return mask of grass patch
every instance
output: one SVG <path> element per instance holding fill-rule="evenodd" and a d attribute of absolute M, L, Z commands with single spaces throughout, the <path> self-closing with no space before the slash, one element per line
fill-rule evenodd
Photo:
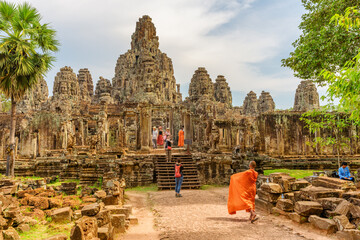
<path fill-rule="evenodd" d="M 145 192 L 149 192 L 158 191 L 158 189 L 157 184 L 150 184 L 152 185 L 145 186 L 141 186 L 130 188 L 125 189 L 125 191 L 130 191 Z"/>
<path fill-rule="evenodd" d="M 23 240 L 27 240 L 42 239 L 50 237 L 59 234 L 66 234 L 69 238 L 70 236 L 70 231 L 73 225 L 74 224 L 65 223 L 67 224 L 57 224 L 39 225 L 41 224 L 31 227 L 30 231 L 23 233 L 19 233 L 20 239 Z"/>
<path fill-rule="evenodd" d="M 296 179 L 303 178 L 308 176 L 312 176 L 314 171 L 318 171 L 316 170 L 300 170 L 294 169 L 296 170 L 286 169 L 275 169 L 271 170 L 264 170 L 264 175 L 268 175 L 272 173 L 276 173 L 278 172 L 285 173 L 289 173 L 291 177 L 295 177 Z"/>
<path fill-rule="evenodd" d="M 25 177 L 16 177 L 15 179 L 23 181 L 26 180 L 40 180 L 45 179 L 43 177 L 31 176 L 27 176 Z"/>
<path fill-rule="evenodd" d="M 207 190 L 212 188 L 223 187 L 224 185 L 213 184 L 211 185 L 202 185 L 200 188 L 200 190 Z"/>
<path fill-rule="evenodd" d="M 52 187 L 56 187 L 61 185 L 61 183 L 74 182 L 76 182 L 78 185 L 80 182 L 80 180 L 78 179 L 70 179 L 62 181 L 58 181 L 60 180 L 58 178 L 55 182 L 48 184 L 47 185 L 47 186 Z"/>

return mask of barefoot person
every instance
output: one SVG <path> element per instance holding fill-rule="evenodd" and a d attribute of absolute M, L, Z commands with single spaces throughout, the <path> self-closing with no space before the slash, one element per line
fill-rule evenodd
<path fill-rule="evenodd" d="M 178 159 L 176 160 L 175 169 L 175 192 L 176 192 L 175 196 L 178 197 L 182 197 L 182 195 L 180 193 L 181 187 L 183 180 L 183 171 L 184 167 L 182 165 L 180 160 Z"/>
<path fill-rule="evenodd" d="M 182 126 L 178 134 L 178 147 L 183 147 L 184 145 L 184 133 L 183 128 Z"/>
<path fill-rule="evenodd" d="M 256 181 L 258 174 L 255 170 L 256 165 L 255 161 L 251 161 L 249 167 L 250 169 L 244 172 L 237 173 L 232 175 L 230 181 L 228 203 L 228 210 L 229 214 L 236 214 L 236 211 L 245 210 L 250 213 L 250 221 L 253 223 L 258 219 L 255 212 L 255 205 L 256 185 Z"/>

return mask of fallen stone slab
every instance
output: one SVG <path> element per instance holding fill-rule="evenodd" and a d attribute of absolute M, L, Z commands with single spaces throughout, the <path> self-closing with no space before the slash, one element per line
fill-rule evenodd
<path fill-rule="evenodd" d="M 300 215 L 305 216 L 315 215 L 319 215 L 322 213 L 323 209 L 320 203 L 312 201 L 298 201 L 300 202 L 296 202 L 294 210 Z"/>
<path fill-rule="evenodd" d="M 360 219 L 360 207 L 352 204 L 350 207 L 350 212 L 351 218 L 356 219 Z"/>
<path fill-rule="evenodd" d="M 116 195 L 117 196 L 113 195 L 107 195 L 106 197 L 101 200 L 103 201 L 105 205 L 122 205 L 122 201 L 120 197 Z"/>
<path fill-rule="evenodd" d="M 293 191 L 297 191 L 310 185 L 310 183 L 308 181 L 304 180 L 298 180 L 296 181 L 291 183 L 291 188 Z"/>
<path fill-rule="evenodd" d="M 98 237 L 98 231 L 97 220 L 93 217 L 84 216 L 76 222 L 76 225 L 72 228 L 71 232 L 70 237 L 71 240 L 84 240 L 82 239 L 87 240 L 97 239 Z"/>
<path fill-rule="evenodd" d="M 355 198 L 351 197 L 350 197 L 348 201 L 352 203 L 353 205 L 360 206 L 360 199 Z"/>
<path fill-rule="evenodd" d="M 343 190 L 320 187 L 309 186 L 305 188 L 304 188 L 299 191 L 294 193 L 295 202 L 296 201 L 312 201 L 321 198 L 326 198 L 333 197 L 340 198 L 342 194 L 344 191 Z"/>
<path fill-rule="evenodd" d="M 290 192 L 288 193 L 284 193 L 284 195 L 283 195 L 285 199 L 290 199 L 294 204 L 295 200 L 294 197 L 294 192 Z"/>
<path fill-rule="evenodd" d="M 348 218 L 344 215 L 341 215 L 333 217 L 333 219 L 335 222 L 337 226 L 337 228 L 339 231 L 343 231 L 345 229 L 355 229 L 355 226 L 349 222 Z"/>
<path fill-rule="evenodd" d="M 71 222 L 72 215 L 72 211 L 70 207 L 63 207 L 65 208 L 56 209 L 52 211 L 51 215 L 52 221 L 60 223 L 67 222 Z"/>
<path fill-rule="evenodd" d="M 103 228 L 98 228 L 98 238 L 101 240 L 110 240 L 110 232 L 108 227 L 101 227 Z"/>
<path fill-rule="evenodd" d="M 110 222 L 110 212 L 109 210 L 104 208 L 100 211 L 99 212 L 95 217 L 97 219 L 98 227 L 102 227 L 106 225 Z"/>
<path fill-rule="evenodd" d="M 347 191 L 349 192 L 345 192 L 342 194 L 342 198 L 347 199 L 345 200 L 349 200 L 351 198 L 360 199 L 360 191 Z"/>
<path fill-rule="evenodd" d="M 106 196 L 106 192 L 102 190 L 100 190 L 96 192 L 95 191 L 94 196 L 99 199 L 104 199 Z"/>
<path fill-rule="evenodd" d="M 83 207 L 81 211 L 83 217 L 84 216 L 89 216 L 91 217 L 97 215 L 100 210 L 100 205 L 97 203 L 92 203 L 94 204 L 90 204 Z"/>
<path fill-rule="evenodd" d="M 138 224 L 138 218 L 132 215 L 130 215 L 128 219 L 129 219 L 129 223 L 132 225 L 134 225 Z"/>
<path fill-rule="evenodd" d="M 303 223 L 308 222 L 308 217 L 306 216 L 302 216 L 295 212 L 291 212 L 293 213 L 289 213 L 288 216 L 292 221 L 302 224 Z"/>
<path fill-rule="evenodd" d="M 282 189 L 280 185 L 275 183 L 265 183 L 261 186 L 261 190 L 262 190 L 269 193 L 274 193 L 278 194 L 283 192 Z"/>
<path fill-rule="evenodd" d="M 116 234 L 120 233 L 124 233 L 125 231 L 125 220 L 126 216 L 123 214 L 113 214 L 115 215 L 111 215 L 110 219 L 111 223 L 111 225 L 114 229 L 114 231 Z"/>
<path fill-rule="evenodd" d="M 294 210 L 294 206 L 293 202 L 289 199 L 279 199 L 276 204 L 276 207 L 281 210 L 284 211 L 288 212 L 292 212 Z"/>
<path fill-rule="evenodd" d="M 314 215 L 311 215 L 308 219 L 308 220 L 313 226 L 322 230 L 326 230 L 328 234 L 333 233 L 335 233 L 337 230 L 337 226 L 334 220 L 330 219 L 322 218 L 318 216 Z"/>
<path fill-rule="evenodd" d="M 108 205 L 107 207 L 106 205 L 104 209 L 109 211 L 110 215 L 117 214 L 124 214 L 126 217 L 127 218 L 129 217 L 130 213 L 129 209 L 119 205 Z"/>
<path fill-rule="evenodd" d="M 277 202 L 280 197 L 281 194 L 279 193 L 270 193 L 261 189 L 258 189 L 257 192 L 258 197 L 263 200 L 268 202 L 275 203 Z"/>
<path fill-rule="evenodd" d="M 256 209 L 260 208 L 266 211 L 266 212 L 271 213 L 273 207 L 275 207 L 275 204 L 270 202 L 268 202 L 258 198 L 256 198 L 255 201 L 255 207 Z"/>
<path fill-rule="evenodd" d="M 14 228 L 10 227 L 6 230 L 3 230 L 2 233 L 4 240 L 6 239 L 11 240 L 20 240 L 19 234 L 17 232 Z"/>
<path fill-rule="evenodd" d="M 340 178 L 335 178 L 327 177 L 323 176 L 325 177 L 318 177 L 314 179 L 313 178 L 312 184 L 313 186 L 318 187 L 323 187 L 335 189 L 339 189 L 347 191 L 352 190 L 356 190 L 356 187 L 353 182 L 339 179 Z"/>
<path fill-rule="evenodd" d="M 331 210 L 331 211 L 335 210 L 338 205 L 345 200 L 341 198 L 337 198 L 331 197 L 333 198 L 324 198 L 316 199 L 316 201 L 320 203 L 322 206 L 324 210 Z"/>
<path fill-rule="evenodd" d="M 281 215 L 286 216 L 288 216 L 289 212 L 284 211 L 276 207 L 273 207 L 271 213 L 277 216 Z"/>
<path fill-rule="evenodd" d="M 350 209 L 352 205 L 353 204 L 348 201 L 345 200 L 343 201 L 338 205 L 334 211 L 336 213 L 339 215 L 345 215 L 348 219 L 350 216 Z"/>

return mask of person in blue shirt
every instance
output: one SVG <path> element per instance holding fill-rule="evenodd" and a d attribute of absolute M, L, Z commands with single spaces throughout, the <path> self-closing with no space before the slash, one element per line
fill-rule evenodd
<path fill-rule="evenodd" d="M 354 178 L 352 177 L 351 176 L 349 169 L 346 162 L 343 162 L 342 165 L 343 166 L 339 168 L 339 171 L 338 169 L 340 179 L 352 181 L 354 181 Z"/>

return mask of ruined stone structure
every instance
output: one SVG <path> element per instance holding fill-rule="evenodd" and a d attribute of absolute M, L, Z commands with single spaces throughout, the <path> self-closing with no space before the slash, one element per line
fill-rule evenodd
<path fill-rule="evenodd" d="M 173 145 L 176 149 L 178 132 L 183 125 L 186 143 L 191 143 L 192 158 L 189 163 L 197 166 L 201 183 L 216 183 L 227 182 L 231 173 L 246 169 L 249 160 L 255 160 L 259 163 L 283 156 L 298 158 L 311 155 L 334 155 L 334 149 L 330 147 L 319 148 L 310 146 L 306 143 L 313 139 L 300 119 L 302 112 L 319 106 L 319 96 L 314 85 L 308 81 L 302 81 L 296 93 L 294 111 L 277 111 L 270 93 L 263 91 L 258 99 L 255 92 L 249 92 L 244 101 L 243 106 L 232 106 L 232 94 L 224 76 L 219 75 L 213 83 L 205 67 L 199 67 L 192 77 L 189 88 L 189 97 L 183 100 L 180 91 L 180 85 L 176 83 L 171 59 L 159 50 L 159 39 L 150 17 L 144 16 L 137 22 L 131 43 L 131 49 L 118 57 L 112 82 L 102 77 L 98 80 L 94 94 L 92 77 L 88 69 L 80 69 L 77 76 L 71 67 L 62 67 L 55 77 L 52 97 L 48 97 L 46 82 L 42 80 L 19 104 L 16 135 L 17 148 L 16 175 L 59 176 L 64 179 L 80 179 L 81 184 L 90 184 L 101 178 L 113 177 L 126 179 L 129 187 L 157 182 L 156 161 L 163 152 L 161 145 L 160 150 L 152 151 L 151 134 L 153 126 L 170 129 Z M 1 113 L 0 118 L 0 159 L 5 159 L 9 132 L 9 113 Z M 356 154 L 360 152 L 359 139 L 351 137 L 351 144 L 342 154 Z M 351 136 L 359 131 L 356 126 L 352 126 L 351 131 L 343 133 Z M 174 150 L 174 154 L 184 154 L 181 150 Z M 318 133 L 324 135 L 331 132 L 330 131 Z M 0 170 L 6 167 L 0 164 Z"/>
<path fill-rule="evenodd" d="M 320 107 L 319 100 L 319 95 L 315 85 L 312 81 L 309 80 L 305 81 L 301 81 L 301 82 L 296 90 L 294 105 L 293 111 L 307 111 L 315 109 L 317 109 Z"/>

